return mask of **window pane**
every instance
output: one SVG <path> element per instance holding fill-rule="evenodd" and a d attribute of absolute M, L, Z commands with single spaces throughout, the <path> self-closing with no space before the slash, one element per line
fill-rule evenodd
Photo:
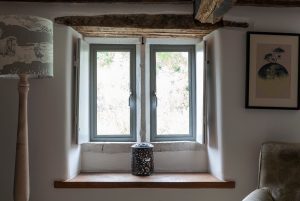
<path fill-rule="evenodd" d="M 189 134 L 189 91 L 188 60 L 188 52 L 156 52 L 156 90 L 158 102 L 157 109 L 157 135 L 184 134 Z"/>
<path fill-rule="evenodd" d="M 130 135 L 130 108 L 128 105 L 128 100 L 130 92 L 130 52 L 97 52 L 97 135 Z"/>

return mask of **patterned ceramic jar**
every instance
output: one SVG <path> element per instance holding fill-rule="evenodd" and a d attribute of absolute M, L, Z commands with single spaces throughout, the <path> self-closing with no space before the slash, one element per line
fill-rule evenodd
<path fill-rule="evenodd" d="M 137 143 L 133 145 L 132 146 L 132 164 L 131 162 L 132 168 L 132 173 L 133 175 L 142 176 L 148 176 L 152 174 L 154 169 L 153 147 L 153 145 L 149 143 Z"/>

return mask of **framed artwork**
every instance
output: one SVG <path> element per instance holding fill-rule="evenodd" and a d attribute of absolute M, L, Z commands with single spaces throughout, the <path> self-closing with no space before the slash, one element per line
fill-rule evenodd
<path fill-rule="evenodd" d="M 298 97 L 299 93 L 299 34 L 274 33 L 258 32 L 247 32 L 247 59 L 246 92 L 246 108 L 269 109 L 299 109 Z"/>

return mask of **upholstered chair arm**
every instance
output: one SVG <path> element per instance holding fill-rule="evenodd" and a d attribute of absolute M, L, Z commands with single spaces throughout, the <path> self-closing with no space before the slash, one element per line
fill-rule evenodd
<path fill-rule="evenodd" d="M 243 199 L 243 201 L 274 201 L 268 189 L 262 188 L 264 189 L 258 189 L 249 194 L 248 196 Z"/>

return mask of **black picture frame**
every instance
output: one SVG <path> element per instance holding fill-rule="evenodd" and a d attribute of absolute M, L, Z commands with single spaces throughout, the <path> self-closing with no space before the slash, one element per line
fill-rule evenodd
<path fill-rule="evenodd" d="M 300 41 L 300 34 L 290 33 L 255 32 L 247 32 L 246 61 L 246 86 L 245 107 L 255 109 L 274 109 L 295 110 L 299 110 L 299 77 L 300 73 L 299 70 L 300 57 L 299 53 Z"/>

